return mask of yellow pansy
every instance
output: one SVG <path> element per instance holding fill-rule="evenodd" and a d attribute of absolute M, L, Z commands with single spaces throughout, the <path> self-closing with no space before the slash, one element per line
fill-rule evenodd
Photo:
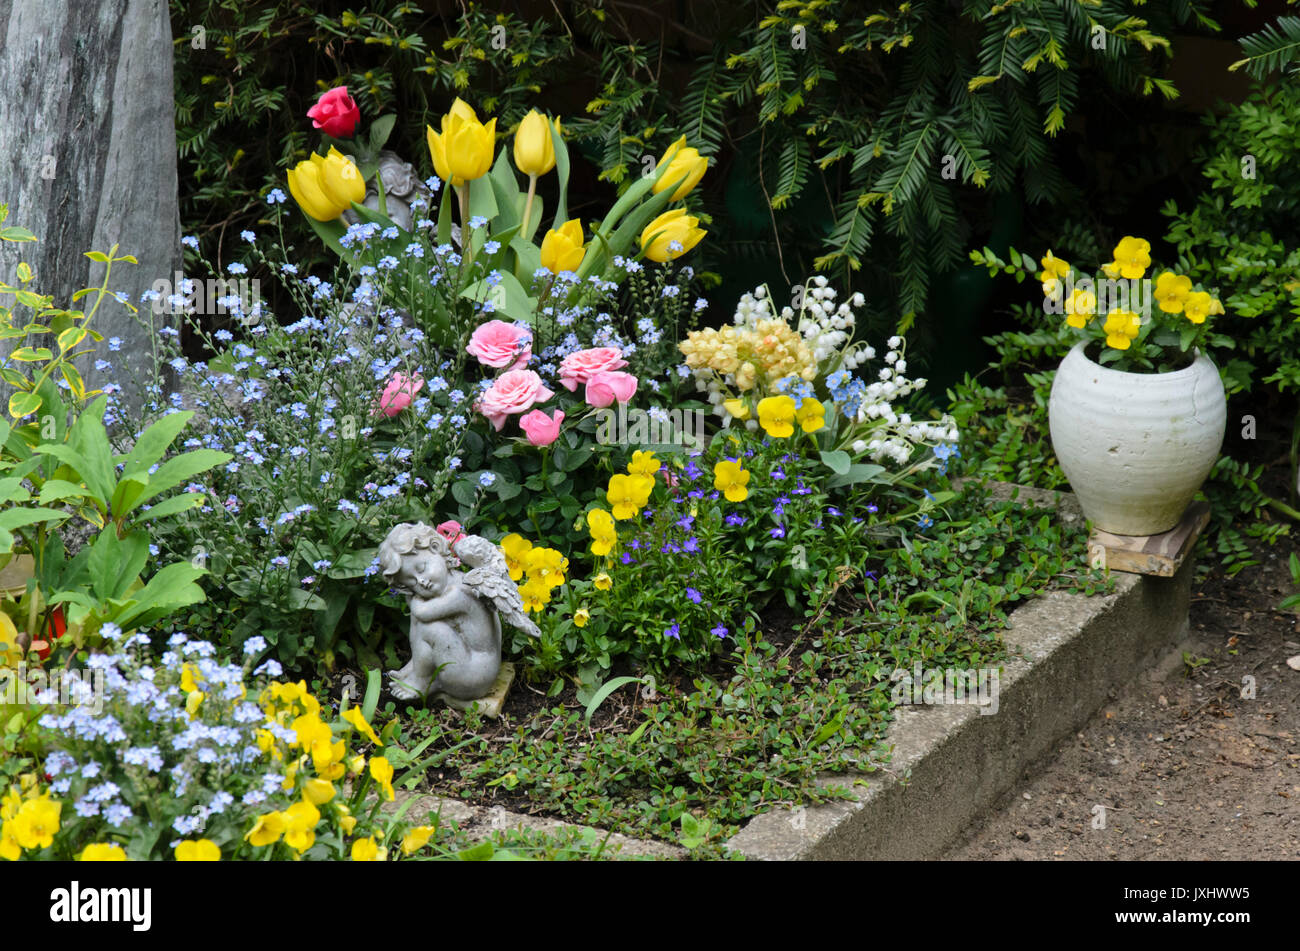
<path fill-rule="evenodd" d="M 95 861 L 126 861 L 127 857 L 124 850 L 118 845 L 107 843 L 88 844 L 77 857 L 78 861 L 88 862 Z"/>
<path fill-rule="evenodd" d="M 1096 296 L 1091 292 L 1076 289 L 1064 304 L 1064 309 L 1067 315 L 1066 321 L 1069 326 L 1082 329 L 1095 313 L 1096 307 Z"/>
<path fill-rule="evenodd" d="M 533 579 L 518 587 L 525 610 L 536 613 L 541 611 L 550 600 L 550 586 L 539 580 Z"/>
<path fill-rule="evenodd" d="M 8 820 L 0 824 L 0 857 L 8 861 L 16 861 L 21 858 L 22 848 L 16 837 L 15 830 L 15 820 Z"/>
<path fill-rule="evenodd" d="M 358 840 L 353 843 L 350 855 L 352 861 L 373 861 L 381 859 L 381 851 L 373 837 Z"/>
<path fill-rule="evenodd" d="M 1189 294 L 1183 305 L 1183 315 L 1194 324 L 1200 324 L 1204 322 L 1211 312 L 1214 300 L 1208 292 L 1198 291 Z"/>
<path fill-rule="evenodd" d="M 1146 268 L 1151 265 L 1150 246 L 1149 241 L 1126 235 L 1116 246 L 1113 253 L 1114 261 L 1118 268 L 1120 276 L 1127 279 L 1139 279 L 1144 275 Z"/>
<path fill-rule="evenodd" d="M 1165 271 L 1159 275 L 1156 282 L 1154 294 L 1157 303 L 1161 310 L 1167 313 L 1181 313 L 1187 299 L 1191 292 L 1192 283 L 1189 277 L 1182 275 L 1177 275 L 1170 271 Z"/>
<path fill-rule="evenodd" d="M 1116 310 L 1109 313 L 1103 325 L 1103 330 L 1107 335 L 1106 342 L 1110 347 L 1121 350 L 1127 350 L 1130 346 L 1132 340 L 1136 338 L 1140 330 L 1141 322 L 1137 314 L 1123 310 Z"/>
<path fill-rule="evenodd" d="M 1045 283 L 1053 278 L 1063 279 L 1068 275 L 1071 268 L 1069 263 L 1054 256 L 1050 249 L 1041 260 L 1041 264 L 1044 269 L 1039 278 Z"/>
<path fill-rule="evenodd" d="M 365 719 L 360 707 L 352 706 L 342 715 L 342 719 L 350 724 L 377 746 L 382 746 L 383 742 Z"/>
<path fill-rule="evenodd" d="M 748 419 L 750 415 L 750 409 L 744 400 L 738 399 L 725 400 L 722 405 L 731 417 L 742 420 Z"/>
<path fill-rule="evenodd" d="M 393 767 L 385 757 L 372 757 L 369 763 L 370 776 L 379 784 L 384 793 L 387 800 L 392 801 L 396 798 L 391 782 L 393 775 Z"/>
<path fill-rule="evenodd" d="M 315 829 L 321 818 L 320 812 L 309 802 L 302 800 L 295 803 L 282 813 L 284 821 L 284 839 L 286 843 L 300 853 L 310 849 L 315 840 Z"/>
<path fill-rule="evenodd" d="M 401 848 L 403 854 L 410 855 L 422 848 L 427 844 L 436 829 L 432 826 L 420 826 L 410 829 L 403 838 Z"/>
<path fill-rule="evenodd" d="M 744 501 L 748 494 L 747 485 L 750 478 L 750 473 L 742 468 L 738 462 L 724 460 L 714 465 L 715 488 L 723 492 L 728 501 L 737 502 Z"/>
<path fill-rule="evenodd" d="M 803 399 L 796 411 L 796 418 L 805 432 L 810 433 L 815 432 L 823 428 L 825 424 L 825 407 L 821 402 L 811 397 Z"/>
<path fill-rule="evenodd" d="M 350 835 L 355 827 L 357 822 L 356 818 L 352 816 L 347 806 L 342 804 L 337 804 L 337 809 L 339 825 L 345 835 Z"/>
<path fill-rule="evenodd" d="M 208 839 L 199 840 L 184 840 L 178 843 L 174 851 L 176 861 L 221 861 L 221 849 L 212 841 Z"/>
<path fill-rule="evenodd" d="M 627 467 L 628 473 L 635 476 L 652 477 L 661 469 L 662 463 L 654 457 L 656 453 L 638 450 L 633 453 L 632 460 Z"/>
<path fill-rule="evenodd" d="M 328 742 L 332 737 L 332 733 L 329 727 L 316 714 L 304 714 L 293 721 L 291 728 L 295 731 L 296 737 L 295 744 L 304 751 L 310 751 L 317 740 L 324 740 Z"/>
<path fill-rule="evenodd" d="M 601 557 L 608 555 L 617 542 L 617 534 L 613 518 L 608 511 L 597 508 L 588 513 L 586 519 L 592 542 L 590 548 L 591 554 Z"/>
<path fill-rule="evenodd" d="M 549 548 L 534 548 L 528 553 L 525 563 L 525 570 L 529 579 L 543 583 L 550 589 L 562 585 L 565 580 L 565 572 L 568 566 L 568 561 L 558 550 Z"/>
<path fill-rule="evenodd" d="M 767 397 L 760 401 L 757 408 L 760 425 L 769 436 L 776 438 L 787 438 L 794 433 L 793 425 L 796 414 L 796 404 L 790 396 Z"/>
<path fill-rule="evenodd" d="M 502 539 L 500 546 L 505 556 L 509 575 L 512 580 L 518 581 L 523 577 L 525 556 L 533 547 L 532 543 L 516 533 L 511 533 Z"/>
<path fill-rule="evenodd" d="M 640 509 L 647 504 L 655 481 L 647 477 L 616 474 L 609 481 L 607 488 L 607 498 L 614 519 L 623 520 L 634 518 Z"/>
<path fill-rule="evenodd" d="M 278 841 L 286 828 L 285 816 L 279 812 L 273 812 L 259 816 L 251 830 L 245 835 L 245 839 L 253 845 L 258 847 L 272 844 Z"/>
<path fill-rule="evenodd" d="M 314 778 L 304 781 L 302 789 L 304 797 L 314 805 L 318 806 L 330 801 L 336 794 L 336 789 L 332 782 L 319 778 Z"/>
<path fill-rule="evenodd" d="M 58 832 L 60 825 L 61 804 L 42 797 L 24 802 L 16 817 L 12 820 L 14 837 L 23 849 L 46 848 L 53 844 L 53 836 Z"/>
<path fill-rule="evenodd" d="M 585 627 L 590 618 L 590 612 L 585 608 L 580 608 L 573 613 L 573 621 L 576 627 L 581 628 Z"/>
<path fill-rule="evenodd" d="M 593 584 L 597 589 L 607 591 L 612 588 L 612 580 L 610 575 L 606 572 L 600 572 L 593 580 Z"/>

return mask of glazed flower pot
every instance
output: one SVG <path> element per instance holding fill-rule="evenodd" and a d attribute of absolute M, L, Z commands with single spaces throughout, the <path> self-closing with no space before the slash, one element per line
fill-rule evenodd
<path fill-rule="evenodd" d="M 1099 365 L 1086 356 L 1081 342 L 1067 354 L 1055 376 L 1049 406 L 1050 433 L 1054 450 L 1086 517 L 1099 529 L 1120 535 L 1152 535 L 1173 529 L 1219 456 L 1226 425 L 1226 398 L 1216 366 L 1199 352 L 1191 366 L 1171 373 L 1152 374 L 1123 372 Z"/>

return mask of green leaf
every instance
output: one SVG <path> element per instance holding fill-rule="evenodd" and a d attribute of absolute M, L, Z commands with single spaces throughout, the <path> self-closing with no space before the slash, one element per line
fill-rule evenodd
<path fill-rule="evenodd" d="M 132 449 L 123 460 L 124 474 L 129 474 L 141 470 L 146 470 L 162 460 L 171 444 L 194 415 L 192 411 L 184 411 L 162 417 L 141 434 Z"/>
<path fill-rule="evenodd" d="M 29 392 L 18 392 L 11 395 L 8 405 L 8 409 L 10 416 L 16 419 L 22 418 L 36 411 L 41 406 L 41 400 L 36 394 Z"/>
<path fill-rule="evenodd" d="M 37 240 L 36 235 L 28 229 L 17 226 L 9 226 L 0 229 L 0 240 L 15 242 L 31 242 Z"/>
<path fill-rule="evenodd" d="M 137 499 L 132 508 L 136 507 L 212 468 L 225 463 L 234 458 L 231 454 L 209 449 L 196 449 L 171 458 L 158 467 L 149 480 L 149 489 Z"/>
<path fill-rule="evenodd" d="M 590 725 L 591 718 L 602 703 L 617 689 L 630 683 L 643 683 L 642 678 L 630 676 L 620 676 L 612 679 L 600 687 L 592 697 L 586 708 L 584 719 L 584 725 Z"/>
<path fill-rule="evenodd" d="M 392 133 L 396 120 L 396 114 L 388 114 L 376 118 L 371 124 L 369 135 L 370 147 L 371 151 L 376 153 L 385 145 Z"/>
<path fill-rule="evenodd" d="M 69 517 L 67 513 L 51 509 L 26 507 L 17 507 L 0 511 L 0 529 L 11 530 L 35 523 L 62 521 Z"/>
<path fill-rule="evenodd" d="M 851 458 L 847 452 L 840 450 L 835 450 L 827 452 L 820 452 L 820 459 L 829 468 L 838 475 L 845 475 L 849 473 L 851 465 Z"/>
<path fill-rule="evenodd" d="M 532 323 L 535 315 L 536 301 L 528 295 L 513 273 L 503 270 L 498 272 L 502 279 L 496 286 L 489 286 L 486 279 L 477 281 L 465 288 L 460 297 L 476 301 L 492 300 L 496 314 L 506 316 L 513 320 Z"/>
<path fill-rule="evenodd" d="M 558 230 L 567 219 L 567 190 L 570 173 L 570 164 L 567 146 L 561 134 L 556 131 L 554 122 L 548 122 L 550 129 L 556 163 L 555 168 L 558 180 L 558 194 L 555 217 L 552 228 Z"/>
<path fill-rule="evenodd" d="M 206 499 L 206 495 L 191 492 L 177 495 L 164 500 L 137 515 L 133 522 L 142 523 L 177 514 L 202 505 Z"/>
<path fill-rule="evenodd" d="M 70 498 L 83 498 L 88 497 L 90 493 L 85 486 L 60 479 L 50 479 L 45 481 L 41 488 L 39 499 L 39 504 L 44 505 Z"/>

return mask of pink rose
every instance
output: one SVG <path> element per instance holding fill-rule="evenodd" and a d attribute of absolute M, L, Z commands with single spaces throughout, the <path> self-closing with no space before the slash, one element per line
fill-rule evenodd
<path fill-rule="evenodd" d="M 594 374 L 604 371 L 612 371 L 619 370 L 628 365 L 617 348 L 604 347 L 578 351 L 564 358 L 560 366 L 560 382 L 571 392 L 575 392 L 579 384 L 586 384 Z"/>
<path fill-rule="evenodd" d="M 400 372 L 395 372 L 384 389 L 373 414 L 393 417 L 410 405 L 414 396 L 424 385 L 423 379 L 417 375 L 409 377 Z"/>
<path fill-rule="evenodd" d="M 610 406 L 613 401 L 628 402 L 636 392 L 638 381 L 634 375 L 617 371 L 601 371 L 592 375 L 587 382 L 585 394 L 586 401 L 595 408 L 604 408 Z"/>
<path fill-rule="evenodd" d="M 501 430 L 508 416 L 523 413 L 537 403 L 542 403 L 554 396 L 554 392 L 547 388 L 538 374 L 530 370 L 523 369 L 508 371 L 500 375 L 479 400 L 477 408 L 492 424 L 497 431 Z"/>
<path fill-rule="evenodd" d="M 531 335 L 528 331 L 501 320 L 490 320 L 475 329 L 466 348 L 467 352 L 478 359 L 481 364 L 495 368 L 501 368 L 509 366 L 513 369 L 523 369 L 531 358 Z"/>
<path fill-rule="evenodd" d="M 529 442 L 534 446 L 547 446 L 554 442 L 558 436 L 565 414 L 561 411 L 556 411 L 553 418 L 547 416 L 542 410 L 534 410 L 519 418 L 519 425 L 527 436 Z"/>
<path fill-rule="evenodd" d="M 438 533 L 448 540 L 449 544 L 453 547 L 462 540 L 467 537 L 463 531 L 460 523 L 454 520 L 450 520 L 437 525 L 435 529 Z"/>
<path fill-rule="evenodd" d="M 322 95 L 316 104 L 306 112 L 313 121 L 313 126 L 330 136 L 341 139 L 351 137 L 360 118 L 359 108 L 354 100 L 348 94 L 346 86 L 332 88 Z"/>

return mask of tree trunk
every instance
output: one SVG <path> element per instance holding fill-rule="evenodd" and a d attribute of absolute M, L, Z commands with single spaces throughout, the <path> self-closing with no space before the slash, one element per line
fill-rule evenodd
<path fill-rule="evenodd" d="M 153 329 L 163 321 L 140 296 L 159 280 L 172 281 L 181 264 L 175 141 L 171 29 L 165 0 L 0 0 L 0 175 L 0 202 L 10 203 L 9 223 L 34 231 L 39 244 L 0 244 L 0 275 L 14 285 L 16 262 L 26 260 L 36 273 L 31 289 L 54 296 L 55 306 L 89 308 L 93 297 L 71 304 L 75 290 L 102 282 L 104 265 L 90 261 L 82 252 L 120 246 L 118 254 L 133 254 L 140 263 L 114 265 L 110 286 L 141 308 L 137 316 L 107 297 L 92 326 L 105 336 L 121 338 L 120 350 L 109 354 L 106 342 L 80 367 L 90 389 L 112 382 L 122 385 L 130 402 L 138 406 L 139 390 L 152 363 Z M 94 359 L 110 360 L 113 368 L 96 372 Z"/>

